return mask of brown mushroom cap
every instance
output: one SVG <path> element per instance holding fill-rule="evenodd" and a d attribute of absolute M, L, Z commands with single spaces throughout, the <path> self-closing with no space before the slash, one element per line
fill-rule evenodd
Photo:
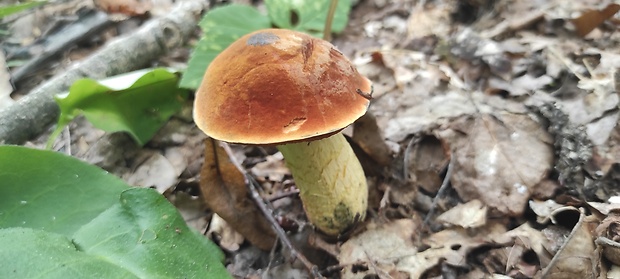
<path fill-rule="evenodd" d="M 370 101 L 357 91 L 371 93 L 371 82 L 359 73 L 348 59 L 329 42 L 298 32 L 281 29 L 264 29 L 244 36 L 232 44 L 215 58 L 207 69 L 203 81 L 196 94 L 194 106 L 194 119 L 198 127 L 211 137 L 222 141 L 249 144 L 277 144 L 311 139 L 335 133 L 352 123 L 366 112 Z"/>

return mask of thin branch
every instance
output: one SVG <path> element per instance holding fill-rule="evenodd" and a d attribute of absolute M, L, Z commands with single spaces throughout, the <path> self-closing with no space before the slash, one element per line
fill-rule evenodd
<path fill-rule="evenodd" d="M 173 10 L 165 16 L 148 21 L 135 32 L 116 39 L 105 46 L 99 51 L 82 61 L 73 65 L 66 71 L 55 76 L 43 84 L 34 89 L 27 95 L 11 106 L 0 109 L 0 144 L 20 144 L 41 134 L 58 118 L 59 108 L 53 98 L 57 94 L 65 92 L 74 81 L 86 77 L 97 79 L 119 74 L 148 66 L 151 62 L 166 52 L 183 44 L 195 31 L 201 12 L 207 8 L 207 1 L 179 1 Z"/>
<path fill-rule="evenodd" d="M 220 142 L 222 146 L 227 153 L 231 161 L 244 176 L 252 197 L 263 214 L 271 224 L 282 244 L 290 250 L 292 257 L 300 260 L 309 271 L 314 278 L 323 278 L 320 273 L 317 266 L 308 260 L 303 254 L 299 253 L 287 237 L 286 233 L 278 223 L 273 216 L 272 210 L 267 207 L 264 200 L 263 200 L 258 191 L 259 184 L 241 165 L 236 159 L 229 145 L 225 142 Z"/>
<path fill-rule="evenodd" d="M 455 153 L 451 151 L 451 156 L 450 161 L 447 168 L 446 174 L 442 183 L 434 199 L 430 209 L 425 218 L 423 224 L 425 226 L 427 226 L 437 207 L 438 202 L 448 188 L 448 187 L 452 173 L 454 165 L 455 157 Z"/>

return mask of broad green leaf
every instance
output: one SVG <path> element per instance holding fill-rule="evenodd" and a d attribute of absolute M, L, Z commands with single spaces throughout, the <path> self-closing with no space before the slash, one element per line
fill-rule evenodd
<path fill-rule="evenodd" d="M 95 255 L 131 272 L 141 278 L 199 278 L 207 275 L 211 278 L 229 278 L 222 264 L 223 255 L 213 243 L 209 241 L 202 235 L 188 228 L 183 219 L 173 206 L 162 196 L 152 189 L 135 188 L 123 192 L 119 204 L 111 208 L 99 216 L 76 233 L 74 237 L 74 243 L 88 254 Z"/>
<path fill-rule="evenodd" d="M 222 264 L 223 254 L 213 243 L 187 226 L 180 215 L 170 203 L 153 189 L 131 188 L 118 179 L 95 167 L 70 157 L 50 151 L 30 149 L 16 146 L 0 146 L 0 248 L 0 278 L 230 278 Z"/>
<path fill-rule="evenodd" d="M 305 32 L 320 37 L 323 31 L 331 0 L 317 0 L 311 1 L 289 0 L 265 0 L 268 14 L 274 24 L 281 28 L 291 29 Z M 339 0 L 332 24 L 332 31 L 338 33 L 344 30 L 348 21 L 351 4 L 351 0 Z"/>
<path fill-rule="evenodd" d="M 272 27 L 269 18 L 261 13 L 253 7 L 244 5 L 232 4 L 225 6 L 216 8 L 208 12 L 203 18 L 199 24 L 203 31 L 204 35 L 197 44 L 188 63 L 188 67 L 183 76 L 180 83 L 180 87 L 194 89 L 199 87 L 208 66 L 213 59 L 223 50 L 236 40 L 242 36 L 257 30 Z"/>
<path fill-rule="evenodd" d="M 60 279 L 69 278 L 139 278 L 128 270 L 123 269 L 99 257 L 81 252 L 75 246 L 66 236 L 45 231 L 26 228 L 0 229 L 0 262 L 0 278 L 46 278 L 51 279 L 56 278 Z"/>
<path fill-rule="evenodd" d="M 38 150 L 16 146 L 0 146 L 0 228 L 15 227 L 25 227 L 68 235 L 72 235 L 77 230 L 114 204 L 118 202 L 118 198 L 121 192 L 130 188 L 121 180 L 96 167 L 84 163 L 56 152 Z"/>
<path fill-rule="evenodd" d="M 105 81 L 98 81 L 90 79 L 81 79 L 73 83 L 68 94 L 58 95 L 56 100 L 60 107 L 61 112 L 57 127 L 50 139 L 48 146 L 65 126 L 78 115 L 83 114 L 96 127 L 109 132 L 126 131 L 141 145 L 145 144 L 161 127 L 172 115 L 181 109 L 183 103 L 187 98 L 187 92 L 177 87 L 178 75 L 165 69 L 160 68 L 151 70 L 145 70 L 116 77 Z"/>
<path fill-rule="evenodd" d="M 29 2 L 21 3 L 5 6 L 0 6 L 0 18 L 28 9 L 36 7 L 44 4 L 48 1 L 31 1 Z"/>

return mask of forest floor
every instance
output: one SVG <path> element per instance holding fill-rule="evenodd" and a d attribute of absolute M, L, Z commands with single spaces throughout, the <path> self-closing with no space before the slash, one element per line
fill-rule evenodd
<path fill-rule="evenodd" d="M 369 113 L 345 131 L 364 166 L 369 184 L 369 207 L 366 219 L 346 235 L 334 240 L 315 232 L 306 219 L 292 178 L 276 148 L 232 145 L 236 157 L 261 186 L 261 193 L 297 250 L 317 267 L 325 278 L 620 278 L 619 190 L 620 176 L 619 75 L 620 59 L 620 18 L 616 14 L 620 6 L 609 0 L 560 1 L 456 0 L 414 1 L 361 0 L 353 6 L 347 28 L 332 41 L 374 84 L 374 91 Z M 138 148 L 125 133 L 105 134 L 81 118 L 73 122 L 56 143 L 56 149 L 110 171 L 132 185 L 155 188 L 177 206 L 190 225 L 208 235 L 225 251 L 228 270 L 238 278 L 309 278 L 309 271 L 281 244 L 268 251 L 258 249 L 206 207 L 200 188 L 200 174 L 209 140 L 192 122 L 190 101 L 180 113 L 172 118 L 147 145 Z M 144 22 L 144 17 L 124 18 L 94 38 L 66 52 L 60 60 L 25 81 L 17 97 L 51 74 L 61 72 L 70 61 L 81 59 L 113 37 L 129 32 Z M 154 65 L 181 66 L 188 60 L 191 44 L 159 59 Z M 41 23 L 33 21 L 12 39 L 28 40 L 27 29 Z M 25 145 L 43 147 L 48 134 Z M 273 236 L 270 231 L 257 227 L 255 232 Z"/>

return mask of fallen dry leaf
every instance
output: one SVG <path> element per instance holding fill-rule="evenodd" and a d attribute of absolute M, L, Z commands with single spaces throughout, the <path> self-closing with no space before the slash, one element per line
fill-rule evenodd
<path fill-rule="evenodd" d="M 486 224 L 487 220 L 487 208 L 480 200 L 475 199 L 463 204 L 459 204 L 438 216 L 437 221 L 453 225 L 459 226 L 463 228 L 473 228 L 480 227 Z"/>
<path fill-rule="evenodd" d="M 551 169 L 554 155 L 549 136 L 539 124 L 526 115 L 505 113 L 496 117 L 486 114 L 474 118 L 466 117 L 453 123 L 452 128 L 454 133 L 443 133 L 450 144 L 455 158 L 454 170 L 451 180 L 453 186 L 463 200 L 468 201 L 479 198 L 484 204 L 505 214 L 513 216 L 518 216 L 522 214 L 534 188 L 547 174 Z"/>
<path fill-rule="evenodd" d="M 415 186 L 423 189 L 427 192 L 432 194 L 437 193 L 443 181 L 442 174 L 449 162 L 449 150 L 445 143 L 441 140 L 434 136 L 426 136 L 408 150 L 409 153 L 405 155 L 407 160 L 407 170 L 409 174 L 409 178 Z"/>
<path fill-rule="evenodd" d="M 547 249 L 549 241 L 541 231 L 533 228 L 527 223 L 525 223 L 516 228 L 503 234 L 500 234 L 493 237 L 493 242 L 499 245 L 508 246 L 513 246 L 517 245 L 523 247 L 525 251 L 530 250 L 535 253 L 541 265 L 546 267 L 551 260 L 553 255 Z"/>
<path fill-rule="evenodd" d="M 595 250 L 593 228 L 598 221 L 595 216 L 586 216 L 582 212 L 578 221 L 565 241 L 560 249 L 555 255 L 550 264 L 545 269 L 542 277 L 552 279 L 577 278 L 597 278 L 594 267 L 599 260 Z"/>
<path fill-rule="evenodd" d="M 207 231 L 207 235 L 214 239 L 218 241 L 220 247 L 225 249 L 230 252 L 239 250 L 240 246 L 244 242 L 244 237 L 230 226 L 229 227 L 228 223 L 217 214 L 213 214 L 210 224 L 209 230 Z"/>
<path fill-rule="evenodd" d="M 159 193 L 163 193 L 177 183 L 178 174 L 176 172 L 175 168 L 167 158 L 160 153 L 155 151 L 149 152 L 145 152 L 144 156 L 148 156 L 137 168 L 134 172 L 126 174 L 123 178 L 131 185 L 146 187 L 154 187 Z"/>
<path fill-rule="evenodd" d="M 593 30 L 601 24 L 606 20 L 614 16 L 620 9 L 620 5 L 615 3 L 607 5 L 604 9 L 599 10 L 589 10 L 584 12 L 578 17 L 572 20 L 572 21 L 576 28 L 576 32 L 579 36 L 584 37 Z"/>
<path fill-rule="evenodd" d="M 410 258 L 417 258 L 417 249 L 413 244 L 412 236 L 419 228 L 419 223 L 410 219 L 399 219 L 386 224 L 373 224 L 368 226 L 372 228 L 346 241 L 341 247 L 341 251 L 338 257 L 339 262 L 343 264 L 351 264 L 355 263 L 362 264 L 369 268 L 365 270 L 361 270 L 352 265 L 344 268 L 341 275 L 343 279 L 360 278 L 368 278 L 364 277 L 379 274 L 385 278 L 385 274 L 392 274 L 400 272 L 404 272 L 409 274 L 411 278 L 419 278 L 424 271 L 437 263 L 437 262 L 424 261 L 418 262 L 411 260 L 416 264 L 416 268 L 410 267 L 404 268 L 401 264 L 405 262 Z"/>
<path fill-rule="evenodd" d="M 368 112 L 356 121 L 355 120 L 353 134 L 351 138 L 353 142 L 354 142 L 379 165 L 384 167 L 389 165 L 392 161 L 392 156 L 391 151 L 383 139 L 383 133 L 377 124 L 376 117 L 370 112 Z"/>
<path fill-rule="evenodd" d="M 151 1 L 129 0 L 95 0 L 94 2 L 97 7 L 104 11 L 108 13 L 118 13 L 123 14 L 129 16 L 137 16 L 146 14 L 152 7 Z"/>
<path fill-rule="evenodd" d="M 552 218 L 555 211 L 565 206 L 560 204 L 559 204 L 552 200 L 539 201 L 537 200 L 529 200 L 529 206 L 531 210 L 537 215 L 537 222 L 540 224 L 544 224 L 548 222 Z"/>
<path fill-rule="evenodd" d="M 207 204 L 213 211 L 219 215 L 233 228 L 240 233 L 254 245 L 264 250 L 268 250 L 273 247 L 275 240 L 275 235 L 267 221 L 253 202 L 249 196 L 245 182 L 244 176 L 234 165 L 230 160 L 226 152 L 215 140 L 209 138 L 205 140 L 205 157 L 200 176 L 200 186 L 203 198 Z"/>

